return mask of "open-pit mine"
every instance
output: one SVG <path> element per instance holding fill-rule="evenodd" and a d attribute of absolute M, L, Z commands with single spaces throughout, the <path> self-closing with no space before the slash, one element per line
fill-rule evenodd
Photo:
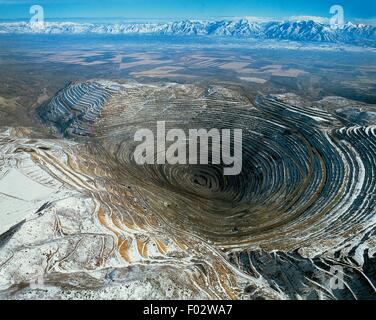
<path fill-rule="evenodd" d="M 7 298 L 150 299 L 369 299 L 376 295 L 376 214 L 376 128 L 373 109 L 362 103 L 362 109 L 343 109 L 350 100 L 326 98 L 308 103 L 295 94 L 255 94 L 240 86 L 188 82 L 183 84 L 166 81 L 147 83 L 95 79 L 69 83 L 54 95 L 35 106 L 32 116 L 49 135 L 42 138 L 26 127 L 3 127 L 0 133 L 0 199 L 3 210 L 0 215 L 0 297 Z M 133 138 L 138 129 L 148 128 L 155 133 L 157 121 L 165 121 L 166 130 L 177 128 L 187 132 L 192 128 L 242 129 L 242 169 L 239 175 L 223 175 L 224 164 L 137 164 L 133 156 L 138 143 Z"/>

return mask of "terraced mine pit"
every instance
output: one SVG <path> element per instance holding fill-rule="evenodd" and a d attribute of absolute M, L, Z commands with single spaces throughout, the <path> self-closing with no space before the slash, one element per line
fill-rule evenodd
<path fill-rule="evenodd" d="M 335 106 L 326 109 L 322 101 L 308 106 L 292 95 L 253 96 L 236 86 L 163 83 L 145 84 L 134 82 L 117 83 L 104 80 L 71 83 L 36 109 L 36 116 L 58 139 L 40 141 L 30 138 L 30 134 L 16 130 L 1 133 L 1 153 L 7 166 L 42 185 L 54 186 L 54 197 L 42 195 L 29 201 L 37 204 L 35 214 L 22 216 L 12 223 L 11 237 L 1 237 L 2 255 L 0 294 L 6 297 L 154 298 L 307 299 L 367 299 L 376 297 L 375 240 L 375 213 L 376 129 L 371 117 L 361 116 L 361 124 L 353 114 L 349 123 Z M 156 133 L 156 121 L 166 121 L 166 129 L 179 128 L 185 131 L 194 128 L 242 129 L 242 172 L 237 176 L 223 176 L 224 165 L 166 165 L 137 164 L 133 156 L 138 143 L 133 140 L 137 129 L 147 128 Z M 28 279 L 18 262 L 30 268 L 30 264 L 43 265 L 44 290 L 24 289 Z M 332 269 L 340 267 L 343 276 L 340 284 L 332 286 Z M 2 175 L 1 183 L 10 174 L 8 168 Z"/>

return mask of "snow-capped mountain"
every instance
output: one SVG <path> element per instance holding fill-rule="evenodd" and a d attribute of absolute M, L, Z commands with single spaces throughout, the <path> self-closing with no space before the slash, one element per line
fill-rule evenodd
<path fill-rule="evenodd" d="M 339 40 L 337 35 L 337 31 L 329 26 L 309 20 L 310 21 L 301 21 L 275 22 L 268 23 L 265 25 L 264 32 L 267 38 L 274 39 L 282 39 L 300 41 L 307 41 L 330 42 L 336 42 Z"/>
<path fill-rule="evenodd" d="M 211 21 L 189 20 L 161 23 L 87 23 L 65 22 L 46 22 L 42 25 L 28 23 L 24 22 L 0 23 L 0 33 L 32 33 L 55 34 L 152 34 L 175 35 L 191 35 L 224 36 L 241 37 L 261 39 L 279 39 L 295 41 L 321 42 L 338 43 L 346 43 L 375 46 L 376 44 L 376 27 L 362 24 L 354 24 L 350 22 L 341 27 L 333 27 L 326 23 L 309 20 L 293 21 L 289 20 L 285 21 L 257 22 L 246 19 L 241 19 L 230 21 L 225 20 L 217 21 Z"/>
<path fill-rule="evenodd" d="M 355 25 L 350 22 L 340 27 L 334 27 L 329 25 L 308 20 L 306 21 L 271 22 L 264 25 L 264 33 L 268 39 L 281 39 L 299 41 L 324 42 L 333 42 L 359 44 L 365 45 L 368 44 L 374 45 L 376 42 L 376 27 L 361 24 Z"/>

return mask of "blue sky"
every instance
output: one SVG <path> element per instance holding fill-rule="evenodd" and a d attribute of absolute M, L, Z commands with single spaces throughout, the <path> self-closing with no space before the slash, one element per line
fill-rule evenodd
<path fill-rule="evenodd" d="M 96 17 L 100 18 L 111 17 L 165 19 L 230 17 L 253 16 L 282 18 L 283 17 L 304 15 L 330 17 L 329 8 L 336 3 L 344 7 L 346 20 L 359 19 L 373 19 L 376 15 L 376 0 L 311 0 L 196 0 L 64 0 L 0 0 L 0 19 L 16 19 L 29 17 L 29 9 L 31 5 L 37 4 L 43 6 L 46 18 Z"/>

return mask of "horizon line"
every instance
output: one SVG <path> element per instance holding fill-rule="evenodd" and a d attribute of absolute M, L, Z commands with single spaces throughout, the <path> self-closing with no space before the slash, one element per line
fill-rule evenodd
<path fill-rule="evenodd" d="M 217 19 L 228 20 L 237 20 L 246 19 L 252 21 L 261 23 L 262 22 L 281 21 L 279 22 L 292 20 L 301 21 L 309 21 L 311 20 L 320 23 L 329 22 L 330 17 L 319 16 L 299 15 L 294 16 L 280 17 L 251 16 L 222 16 L 200 17 L 163 17 L 165 18 L 137 17 L 114 16 L 102 17 L 95 16 L 89 17 L 76 16 L 66 17 L 55 17 L 45 18 L 45 21 L 57 22 L 60 20 L 67 20 L 71 19 L 84 20 L 110 20 L 108 19 L 117 20 L 143 20 L 143 22 L 150 22 L 154 21 L 169 22 L 181 21 L 190 20 L 213 21 Z M 361 23 L 365 24 L 376 25 L 376 17 L 372 18 L 354 18 L 346 20 L 346 23 L 350 22 L 355 23 Z M 19 18 L 0 18 L 0 22 L 8 21 L 21 22 L 30 20 L 30 16 L 27 17 Z"/>

